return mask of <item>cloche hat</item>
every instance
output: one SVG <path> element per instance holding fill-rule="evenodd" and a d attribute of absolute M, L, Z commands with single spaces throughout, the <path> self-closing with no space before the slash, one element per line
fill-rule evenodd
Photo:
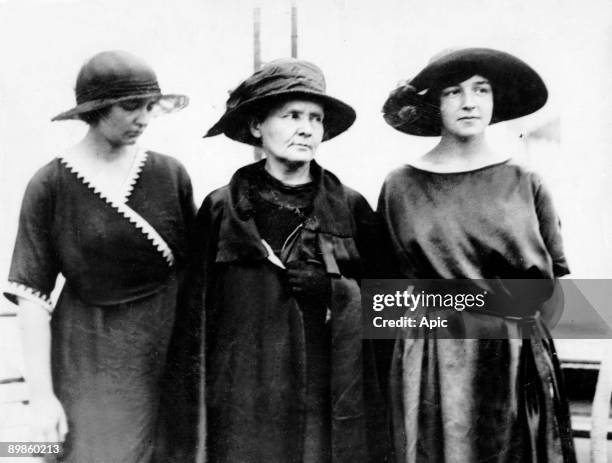
<path fill-rule="evenodd" d="M 212 137 L 222 133 L 234 140 L 256 146 L 260 146 L 261 140 L 252 136 L 249 127 L 249 120 L 253 115 L 255 108 L 267 107 L 280 99 L 289 97 L 302 98 L 319 102 L 324 108 L 324 132 L 323 141 L 328 140 L 347 130 L 355 122 L 356 114 L 353 108 L 347 104 L 326 94 L 326 85 L 324 75 L 319 67 L 307 61 L 290 58 L 283 58 L 268 63 L 244 81 L 235 89 L 231 92 L 226 104 L 226 111 L 216 124 L 208 130 L 204 137 Z"/>
<path fill-rule="evenodd" d="M 162 94 L 157 79 L 156 75 L 151 67 L 141 59 L 127 52 L 114 50 L 101 52 L 95 55 L 83 65 L 78 73 L 75 90 L 77 105 L 69 110 L 61 113 L 54 117 L 51 121 L 56 121 L 72 119 L 80 119 L 81 115 L 93 111 L 112 105 L 121 101 L 138 98 L 159 97 L 158 109 L 163 113 L 175 112 L 185 107 L 188 103 L 188 99 L 185 95 L 167 94 Z"/>
<path fill-rule="evenodd" d="M 477 74 L 489 79 L 492 84 L 494 101 L 492 123 L 504 121 L 528 115 L 543 107 L 547 100 L 548 94 L 546 87 L 540 76 L 528 65 L 517 57 L 505 52 L 487 48 L 465 48 L 456 50 L 445 51 L 433 57 L 424 69 L 413 78 L 392 91 L 383 107 L 383 116 L 386 122 L 397 130 L 413 135 L 426 136 L 439 136 L 441 132 L 439 108 L 439 103 L 436 98 L 440 89 L 456 84 Z"/>

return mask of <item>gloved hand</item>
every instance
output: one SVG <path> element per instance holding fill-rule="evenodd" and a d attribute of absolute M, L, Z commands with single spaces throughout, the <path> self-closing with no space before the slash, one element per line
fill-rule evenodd
<path fill-rule="evenodd" d="M 293 293 L 297 299 L 319 306 L 325 306 L 329 305 L 331 293 L 331 281 L 322 264 L 314 261 L 309 261 L 305 262 L 299 261 L 295 261 L 287 264 L 287 277 L 288 283 Z"/>

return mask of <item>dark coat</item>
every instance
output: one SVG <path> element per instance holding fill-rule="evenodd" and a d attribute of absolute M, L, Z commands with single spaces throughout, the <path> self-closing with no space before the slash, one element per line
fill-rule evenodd
<path fill-rule="evenodd" d="M 178 442 L 187 436 L 187 445 L 197 449 L 196 461 L 247 463 L 251 462 L 282 463 L 301 461 L 303 443 L 306 387 L 305 341 L 302 314 L 285 281 L 285 271 L 270 261 L 255 224 L 253 208 L 248 193 L 253 177 L 262 167 L 255 164 L 238 169 L 228 185 L 213 192 L 205 199 L 199 212 L 194 236 L 197 248 L 189 282 L 191 288 L 187 308 L 179 317 L 176 335 L 180 353 L 192 352 L 174 366 L 191 375 L 181 377 L 182 386 L 174 381 L 175 393 L 185 386 L 190 403 L 182 413 L 186 419 L 172 429 Z M 359 280 L 363 275 L 363 263 L 374 257 L 377 229 L 376 218 L 363 196 L 339 183 L 336 177 L 313 162 L 310 170 L 317 185 L 312 214 L 283 250 L 281 258 L 284 262 L 307 259 L 316 241 L 332 283 L 331 312 L 331 346 L 332 462 L 353 463 L 384 460 L 385 436 L 384 412 L 370 345 L 362 340 L 361 306 Z M 198 334 L 196 326 L 206 326 Z M 206 400 L 206 412 L 201 404 Z"/>

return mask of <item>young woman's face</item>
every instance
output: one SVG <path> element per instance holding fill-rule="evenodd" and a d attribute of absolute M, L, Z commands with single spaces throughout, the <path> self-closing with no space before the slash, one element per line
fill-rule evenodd
<path fill-rule="evenodd" d="M 274 108 L 273 108 L 264 120 L 260 122 L 254 121 L 250 127 L 251 132 L 254 137 L 261 139 L 262 148 L 268 157 L 271 157 L 280 162 L 308 162 L 313 159 L 324 135 L 324 128 L 323 124 L 324 110 L 322 105 L 313 101 L 303 100 L 290 100 Z"/>
<path fill-rule="evenodd" d="M 493 92 L 490 82 L 484 76 L 475 75 L 459 84 L 442 89 L 440 96 L 440 109 L 442 128 L 442 135 L 447 134 L 463 138 L 482 134 L 491 121 L 493 110 Z"/>
<path fill-rule="evenodd" d="M 148 125 L 159 100 L 158 98 L 146 98 L 142 99 L 133 99 L 122 101 L 111 106 L 107 114 L 100 119 L 94 128 L 112 145 L 117 146 L 134 144 L 144 131 Z"/>

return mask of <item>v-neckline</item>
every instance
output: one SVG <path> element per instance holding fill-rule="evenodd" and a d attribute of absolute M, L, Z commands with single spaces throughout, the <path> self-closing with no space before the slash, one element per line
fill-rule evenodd
<path fill-rule="evenodd" d="M 129 181 L 125 183 L 124 191 L 120 194 L 110 194 L 102 189 L 88 178 L 86 174 L 79 170 L 77 165 L 64 157 L 58 157 L 60 163 L 91 191 L 102 200 L 114 209 L 122 216 L 135 226 L 135 228 L 145 235 L 152 244 L 163 256 L 170 267 L 174 265 L 174 255 L 169 245 L 147 220 L 131 207 L 127 203 L 135 185 L 140 177 L 142 169 L 148 157 L 146 151 L 136 153 L 138 157 L 133 164 L 132 168 L 128 177 Z"/>
<path fill-rule="evenodd" d="M 76 174 L 80 181 L 88 187 L 88 188 L 108 202 L 113 203 L 126 204 L 128 201 L 140 177 L 143 168 L 148 157 L 148 153 L 143 150 L 138 150 L 135 155 L 128 172 L 121 186 L 117 192 L 112 192 L 96 183 L 79 164 L 78 161 L 74 163 L 74 158 L 70 159 L 64 156 L 59 157 L 60 162 L 66 166 L 71 171 Z"/>

